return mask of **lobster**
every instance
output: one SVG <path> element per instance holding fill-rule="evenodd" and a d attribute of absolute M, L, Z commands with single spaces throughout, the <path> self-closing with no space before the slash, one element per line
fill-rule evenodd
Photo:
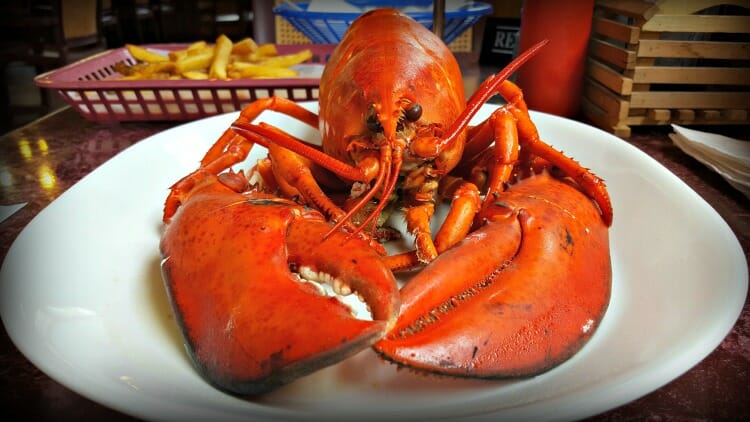
<path fill-rule="evenodd" d="M 531 375 L 550 369 L 576 353 L 595 331 L 609 303 L 611 276 L 608 237 L 613 211 L 604 180 L 541 140 L 524 103 L 522 90 L 507 78 L 545 43 L 530 48 L 497 74 L 490 76 L 466 102 L 458 63 L 443 42 L 411 18 L 393 9 L 378 9 L 364 14 L 353 22 L 330 57 L 321 78 L 318 115 L 287 99 L 273 97 L 252 102 L 208 150 L 197 169 L 174 184 L 165 202 L 161 246 L 164 283 L 193 362 L 205 378 L 218 387 L 236 394 L 262 394 L 371 346 L 383 358 L 414 369 L 454 376 L 490 378 Z M 379 230 L 390 208 L 402 208 L 408 232 L 414 237 L 414 250 L 387 256 Z M 321 130 L 322 145 L 313 145 L 256 119 L 266 109 L 281 113 Z M 499 93 L 507 102 L 481 123 L 469 128 L 469 121 L 489 98 Z M 269 154 L 246 173 L 233 171 L 256 144 L 267 148 Z M 354 292 L 367 306 L 364 318 L 334 297 Z M 450 198 L 449 211 L 434 237 L 430 227 L 437 203 Z M 413 279 L 400 289 L 392 271 L 419 269 Z"/>

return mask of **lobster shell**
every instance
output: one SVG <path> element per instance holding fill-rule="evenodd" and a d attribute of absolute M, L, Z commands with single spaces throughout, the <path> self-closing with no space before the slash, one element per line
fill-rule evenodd
<path fill-rule="evenodd" d="M 374 349 L 386 359 L 413 368 L 446 375 L 485 378 L 499 378 L 535 375 L 553 368 L 571 357 L 590 339 L 608 307 L 612 277 L 607 228 L 593 202 L 576 188 L 545 173 L 522 180 L 500 195 L 493 205 L 483 211 L 484 225 L 421 271 L 401 289 L 401 307 L 398 322 L 384 339 L 375 344 Z"/>
<path fill-rule="evenodd" d="M 206 379 L 219 388 L 236 394 L 253 395 L 269 391 L 360 351 L 377 341 L 395 322 L 399 302 L 396 281 L 377 253 L 364 241 L 336 232 L 322 241 L 331 226 L 319 213 L 284 199 L 256 191 L 237 192 L 227 187 L 214 176 L 207 176 L 189 194 L 167 224 L 161 240 L 162 269 L 165 286 L 192 360 Z M 355 318 L 336 298 L 322 295 L 309 283 L 303 282 L 293 271 L 304 266 L 341 280 L 361 295 L 370 308 L 373 320 Z"/>
<path fill-rule="evenodd" d="M 332 54 L 321 77 L 319 102 L 320 130 L 323 140 L 322 147 L 326 153 L 344 162 L 352 162 L 349 140 L 370 133 L 364 121 L 369 107 L 374 106 L 383 128 L 385 139 L 394 139 L 399 121 L 402 117 L 404 101 L 425 104 L 420 122 L 443 128 L 450 126 L 465 107 L 466 100 L 461 73 L 455 57 L 443 42 L 423 26 L 408 16 L 392 9 L 376 9 L 363 15 L 353 22 Z M 436 165 L 447 172 L 455 166 L 460 158 L 464 143 L 463 138 L 456 142 L 438 158 Z"/>

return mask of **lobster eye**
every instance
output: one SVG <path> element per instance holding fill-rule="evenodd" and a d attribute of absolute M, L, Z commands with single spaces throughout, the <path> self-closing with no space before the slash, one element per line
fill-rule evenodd
<path fill-rule="evenodd" d="M 373 132 L 381 132 L 383 129 L 381 124 L 379 120 L 378 119 L 376 114 L 371 114 L 367 117 L 366 122 L 366 124 L 369 130 Z"/>
<path fill-rule="evenodd" d="M 422 109 L 419 103 L 414 102 L 410 103 L 404 107 L 404 115 L 406 119 L 412 122 L 418 121 L 422 114 Z"/>

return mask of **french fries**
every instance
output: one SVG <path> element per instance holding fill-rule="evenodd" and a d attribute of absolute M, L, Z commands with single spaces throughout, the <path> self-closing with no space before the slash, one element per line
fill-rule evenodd
<path fill-rule="evenodd" d="M 233 47 L 232 42 L 229 38 L 222 34 L 217 38 L 212 59 L 209 70 L 209 79 L 227 79 L 227 74 L 226 70 Z"/>
<path fill-rule="evenodd" d="M 298 72 L 291 67 L 309 60 L 312 56 L 311 50 L 307 49 L 291 54 L 279 55 L 274 44 L 258 44 L 251 38 L 245 38 L 236 42 L 221 34 L 211 46 L 205 41 L 198 41 L 191 44 L 184 49 L 172 51 L 162 54 L 137 45 L 127 44 L 126 49 L 138 63 L 129 66 L 123 62 L 117 64 L 114 70 L 122 75 L 122 80 L 151 79 L 170 79 L 221 80 L 247 78 L 285 78 L 298 76 Z"/>
<path fill-rule="evenodd" d="M 214 59 L 214 53 L 213 49 L 208 49 L 203 51 L 197 52 L 194 54 L 188 54 L 175 62 L 175 73 L 181 76 L 188 72 L 204 71 L 210 68 Z"/>
<path fill-rule="evenodd" d="M 126 48 L 128 51 L 136 60 L 149 63 L 156 63 L 166 61 L 168 60 L 168 58 L 139 46 L 130 44 L 126 44 Z"/>

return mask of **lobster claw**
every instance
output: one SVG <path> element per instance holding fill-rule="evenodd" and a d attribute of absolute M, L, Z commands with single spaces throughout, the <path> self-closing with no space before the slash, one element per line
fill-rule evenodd
<path fill-rule="evenodd" d="M 396 280 L 377 254 L 364 241 L 336 232 L 322 240 L 331 227 L 319 213 L 289 201 L 258 192 L 236 192 L 217 182 L 208 182 L 193 190 L 166 225 L 161 242 L 163 277 L 172 307 L 184 337 L 189 354 L 198 369 L 207 380 L 222 390 L 241 395 L 254 395 L 269 391 L 323 367 L 330 365 L 372 345 L 394 324 L 399 304 Z M 355 292 L 368 304 L 372 320 L 355 318 L 350 308 L 332 295 L 323 293 L 322 284 L 326 281 L 336 286 L 332 289 L 340 293 Z"/>
<path fill-rule="evenodd" d="M 446 375 L 482 378 L 499 378 L 529 376 L 541 373 L 567 360 L 583 346 L 596 329 L 608 305 L 611 288 L 611 269 L 607 229 L 594 204 L 580 191 L 566 183 L 542 174 L 521 181 L 500 195 L 500 200 L 485 210 L 483 217 L 488 223 L 439 257 L 402 288 L 400 317 L 395 328 L 373 347 L 386 359 L 412 368 Z"/>

